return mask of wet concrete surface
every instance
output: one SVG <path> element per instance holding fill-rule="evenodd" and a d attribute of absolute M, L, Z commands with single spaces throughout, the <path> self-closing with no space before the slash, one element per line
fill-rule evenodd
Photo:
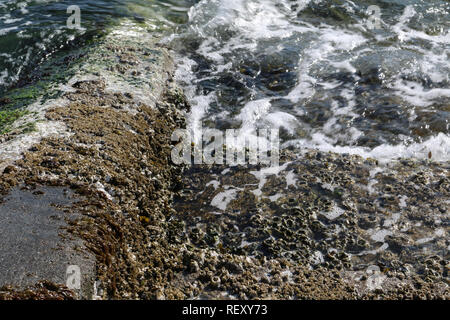
<path fill-rule="evenodd" d="M 3 200 L 0 204 L 0 286 L 11 285 L 20 289 L 33 285 L 38 281 L 47 280 L 57 284 L 67 284 L 68 266 L 78 266 L 81 274 L 79 290 L 76 279 L 72 282 L 72 288 L 79 298 L 91 298 L 93 293 L 93 284 L 95 280 L 95 257 L 86 251 L 81 240 L 69 235 L 65 229 L 69 220 L 79 218 L 79 214 L 68 208 L 76 199 L 71 191 L 61 187 L 38 187 L 32 190 L 25 190 L 25 188 L 15 188 Z"/>

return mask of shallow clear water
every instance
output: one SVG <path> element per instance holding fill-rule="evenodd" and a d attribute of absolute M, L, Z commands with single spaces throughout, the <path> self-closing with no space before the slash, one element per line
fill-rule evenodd
<path fill-rule="evenodd" d="M 371 29 L 367 22 L 367 9 L 374 1 L 260 0 L 239 0 L 227 1 L 203 0 L 189 11 L 189 22 L 185 32 L 177 37 L 180 55 L 179 79 L 184 82 L 194 106 L 191 116 L 191 127 L 197 130 L 202 126 L 210 126 L 221 129 L 240 128 L 244 134 L 261 127 L 280 127 L 284 146 L 310 147 L 346 153 L 357 153 L 378 158 L 413 157 L 425 157 L 429 155 L 438 160 L 448 160 L 450 147 L 449 135 L 450 101 L 449 70 L 450 37 L 449 2 L 440 0 L 424 1 L 376 1 L 380 8 L 381 20 L 378 28 Z"/>
<path fill-rule="evenodd" d="M 201 126 L 221 129 L 240 128 L 246 134 L 258 128 L 280 128 L 283 146 L 311 147 L 319 149 L 389 159 L 401 156 L 423 158 L 431 155 L 434 160 L 449 160 L 450 140 L 449 124 L 450 116 L 449 2 L 442 0 L 395 0 L 373 1 L 313 0 L 169 0 L 77 1 L 82 13 L 82 30 L 66 29 L 67 8 L 73 1 L 43 0 L 28 1 L 2 0 L 0 6 L 0 92 L 17 82 L 42 61 L 50 59 L 53 52 L 83 45 L 84 39 L 114 25 L 120 18 L 127 17 L 133 21 L 168 28 L 168 41 L 178 52 L 178 79 L 184 87 L 193 106 L 189 119 L 191 128 L 198 131 Z M 380 9 L 379 25 L 372 30 L 367 22 L 367 8 L 376 3 Z"/>

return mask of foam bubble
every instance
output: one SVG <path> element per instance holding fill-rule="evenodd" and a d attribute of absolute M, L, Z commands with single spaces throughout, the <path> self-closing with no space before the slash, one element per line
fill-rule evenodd
<path fill-rule="evenodd" d="M 333 152 L 343 154 L 352 154 L 359 155 L 366 158 L 372 158 L 380 160 L 382 162 L 403 158 L 428 159 L 430 154 L 434 161 L 450 161 L 450 136 L 443 133 L 434 136 L 423 142 L 419 143 L 406 144 L 402 143 L 397 145 L 385 144 L 379 146 L 372 149 L 364 147 L 354 146 L 347 146 L 335 145 L 333 140 L 321 133 L 316 133 L 311 136 L 311 139 L 305 139 L 286 142 L 282 147 L 295 146 L 299 148 L 312 148 L 326 152 Z"/>
<path fill-rule="evenodd" d="M 373 92 L 368 93 L 398 106 L 399 113 L 404 111 L 407 121 L 414 121 L 418 110 L 423 110 L 437 103 L 441 106 L 450 96 L 450 91 L 446 85 L 449 81 L 450 67 L 448 60 L 448 46 L 450 38 L 447 30 L 434 35 L 410 27 L 411 21 L 422 18 L 421 7 L 407 6 L 391 25 L 384 22 L 382 31 L 372 31 L 361 21 L 349 26 L 342 24 L 331 24 L 327 18 L 314 25 L 297 17 L 312 2 L 308 0 L 289 1 L 285 0 L 232 0 L 224 2 L 217 0 L 203 0 L 190 9 L 188 39 L 195 38 L 199 44 L 193 55 L 197 61 L 207 61 L 206 66 L 187 58 L 180 58 L 177 78 L 184 83 L 189 98 L 193 106 L 189 121 L 191 129 L 198 130 L 206 117 L 211 120 L 229 120 L 230 114 L 238 111 L 234 119 L 241 122 L 241 132 L 247 134 L 264 125 L 274 128 L 283 128 L 295 138 L 285 143 L 284 147 L 291 145 L 341 153 L 357 154 L 385 161 L 400 158 L 411 158 L 427 159 L 431 153 L 434 161 L 448 161 L 450 146 L 448 132 L 441 132 L 418 143 L 419 137 L 395 135 L 387 138 L 381 137 L 383 143 L 371 148 L 357 146 L 357 141 L 371 130 L 379 130 L 381 121 L 370 119 L 361 113 L 361 104 L 373 104 L 375 100 L 362 100 L 358 91 L 362 77 L 373 74 L 378 78 Z M 284 91 L 283 96 L 276 96 L 276 92 L 269 93 L 244 78 L 236 66 L 245 56 L 258 63 L 258 57 L 279 53 L 284 49 L 299 50 L 295 71 L 298 76 L 297 82 Z M 219 89 L 199 94 L 202 82 L 215 83 L 219 87 L 229 85 L 220 81 L 224 74 L 245 86 L 249 93 L 247 97 L 238 97 L 237 105 L 227 105 L 227 101 L 222 102 Z M 325 120 L 305 125 L 306 121 L 314 121 L 314 116 L 302 122 L 306 112 L 304 106 L 316 101 L 319 109 L 323 104 Z M 362 10 L 359 4 L 347 2 L 344 9 L 353 15 Z M 276 99 L 290 100 L 291 105 L 282 110 L 274 107 Z M 356 126 L 355 120 L 364 121 L 364 125 Z M 261 74 L 257 73 L 252 77 L 256 78 Z M 227 89 L 234 90 L 232 84 Z M 302 131 L 301 138 L 296 133 Z"/>

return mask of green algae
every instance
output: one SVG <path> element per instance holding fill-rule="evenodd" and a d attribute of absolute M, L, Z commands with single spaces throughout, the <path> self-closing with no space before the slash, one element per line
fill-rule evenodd
<path fill-rule="evenodd" d="M 59 98 L 63 93 L 59 88 L 59 84 L 67 83 L 69 79 L 76 75 L 88 52 L 101 35 L 91 36 L 91 39 L 85 41 L 86 45 L 82 48 L 77 50 L 64 51 L 54 54 L 51 58 L 44 62 L 33 71 L 25 78 L 4 93 L 0 99 L 0 136 L 10 132 L 13 123 L 26 115 L 34 114 L 26 110 L 34 103 L 44 104 L 47 100 Z M 31 132 L 35 130 L 36 120 L 21 125 L 18 129 L 22 129 L 21 133 Z"/>
<path fill-rule="evenodd" d="M 0 110 L 0 134 L 4 134 L 8 132 L 12 123 L 15 121 L 28 113 L 26 110 Z"/>
<path fill-rule="evenodd" d="M 139 71 L 132 75 L 125 72 L 136 63 L 132 60 L 123 59 L 120 48 L 126 47 L 131 48 L 129 53 L 132 57 L 141 45 L 135 40 L 110 37 L 106 37 L 122 23 L 131 23 L 130 30 L 137 29 L 139 33 L 149 34 L 166 29 L 163 25 L 149 26 L 143 22 L 122 20 L 108 26 L 103 30 L 92 31 L 77 40 L 67 48 L 55 53 L 26 76 L 0 96 L 0 135 L 10 132 L 12 123 L 29 113 L 25 111 L 34 103 L 43 104 L 49 100 L 61 97 L 64 93 L 59 84 L 66 84 L 73 76 L 98 75 L 110 72 L 115 77 L 122 80 L 136 87 L 147 85 L 150 89 L 153 85 Z M 157 50 L 149 49 L 139 58 L 156 64 L 158 59 L 162 58 Z M 33 131 L 35 119 L 32 119 L 31 123 L 23 125 L 27 132 Z"/>
<path fill-rule="evenodd" d="M 4 134 L 9 132 L 13 123 L 24 116 L 27 115 L 34 114 L 27 110 L 28 106 L 38 101 L 45 101 L 51 98 L 55 97 L 55 92 L 51 92 L 52 85 L 52 81 L 39 80 L 36 83 L 30 84 L 21 88 L 16 88 L 9 91 L 2 100 L 6 102 L 3 106 L 0 106 L 0 135 Z M 34 121 L 21 125 L 22 133 L 30 132 L 35 130 L 35 126 Z"/>

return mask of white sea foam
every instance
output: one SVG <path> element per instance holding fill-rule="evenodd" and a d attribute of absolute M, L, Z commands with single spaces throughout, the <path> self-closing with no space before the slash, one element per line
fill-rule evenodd
<path fill-rule="evenodd" d="M 426 107 L 432 105 L 436 99 L 445 97 L 450 98 L 450 88 L 442 88 L 426 89 L 420 84 L 416 82 L 402 80 L 398 78 L 390 87 L 398 92 L 398 94 L 402 96 L 404 100 L 415 106 L 421 106 Z"/>
<path fill-rule="evenodd" d="M 0 36 L 2 36 L 11 32 L 18 29 L 18 27 L 16 26 L 12 26 L 14 27 L 11 27 L 0 29 Z"/>
<path fill-rule="evenodd" d="M 270 110 L 271 106 L 271 100 L 267 98 L 267 99 L 256 100 L 248 102 L 241 110 L 241 111 L 237 118 L 242 121 L 242 129 L 245 131 L 250 129 L 251 130 L 255 128 L 255 123 L 259 122 L 265 117 L 266 117 Z"/>
<path fill-rule="evenodd" d="M 450 136 L 443 133 L 436 135 L 421 143 L 413 143 L 408 145 L 402 144 L 395 145 L 385 144 L 379 146 L 372 149 L 364 147 L 335 145 L 333 140 L 321 133 L 315 133 L 309 141 L 305 139 L 287 142 L 282 146 L 286 147 L 290 145 L 294 145 L 300 148 L 313 148 L 321 151 L 359 155 L 363 157 L 379 159 L 382 162 L 402 158 L 428 159 L 430 151 L 434 161 L 450 161 Z"/>
<path fill-rule="evenodd" d="M 421 14 L 412 6 L 406 6 L 394 24 L 382 23 L 383 32 L 374 32 L 369 36 L 370 31 L 362 21 L 354 24 L 351 28 L 327 24 L 326 20 L 319 24 L 312 24 L 297 18 L 297 14 L 306 8 L 311 0 L 298 0 L 296 9 L 292 10 L 293 1 L 281 0 L 203 0 L 189 10 L 189 36 L 195 35 L 200 45 L 194 54 L 209 61 L 208 69 L 200 73 L 192 71 L 199 66 L 194 60 L 184 57 L 179 59 L 177 79 L 185 84 L 188 97 L 193 106 L 189 119 L 189 126 L 194 132 L 200 130 L 204 119 L 231 118 L 226 105 L 220 105 L 218 91 L 212 91 L 207 94 L 199 94 L 198 85 L 204 81 L 211 81 L 224 73 L 236 73 L 234 64 L 241 59 L 242 53 L 247 53 L 252 57 L 277 52 L 289 47 L 298 47 L 299 55 L 295 71 L 298 75 L 297 83 L 283 97 L 296 106 L 289 111 L 273 108 L 275 97 L 266 96 L 253 86 L 248 88 L 251 98 L 246 101 L 241 98 L 242 104 L 233 118 L 241 122 L 241 132 L 248 134 L 263 126 L 282 128 L 295 137 L 297 132 L 303 131 L 308 133 L 285 143 L 283 147 L 291 145 L 341 153 L 357 154 L 385 161 L 400 158 L 412 158 L 427 159 L 431 153 L 433 161 L 450 161 L 450 136 L 445 131 L 426 138 L 421 142 L 411 143 L 412 139 L 406 135 L 403 143 L 386 142 L 373 148 L 357 146 L 357 142 L 365 133 L 362 129 L 352 125 L 354 120 L 361 116 L 356 109 L 358 105 L 355 84 L 343 82 L 331 77 L 340 72 L 352 74 L 356 81 L 360 79 L 356 72 L 368 67 L 368 72 L 373 67 L 379 71 L 383 90 L 389 90 L 389 96 L 397 96 L 410 122 L 417 118 L 416 110 L 423 110 L 450 97 L 450 89 L 444 85 L 449 83 L 450 65 L 448 61 L 450 35 L 448 30 L 444 30 L 433 36 L 410 26 L 410 22 Z M 330 101 L 330 115 L 320 127 L 307 125 L 299 119 L 306 114 L 302 106 L 316 99 Z M 358 6 L 351 1 L 345 4 L 346 12 L 354 13 Z M 419 82 L 419 78 L 428 79 L 436 85 L 431 87 Z M 391 42 L 394 37 L 399 40 L 390 47 L 378 45 L 382 43 Z M 210 109 L 212 104 L 223 108 L 219 111 Z M 362 56 L 375 64 L 369 66 Z"/>
<path fill-rule="evenodd" d="M 301 125 L 298 119 L 294 116 L 288 113 L 279 111 L 274 112 L 270 113 L 265 117 L 265 119 L 270 125 L 270 127 L 275 128 L 277 129 L 282 128 L 286 129 L 290 134 L 294 134 L 295 133 L 295 129 L 299 127 Z"/>
<path fill-rule="evenodd" d="M 231 188 L 223 192 L 219 193 L 213 198 L 211 202 L 211 206 L 214 206 L 218 208 L 223 211 L 225 211 L 229 203 L 235 198 L 238 191 L 237 189 L 233 189 Z"/>
<path fill-rule="evenodd" d="M 326 218 L 330 220 L 334 220 L 338 218 L 340 216 L 345 213 L 345 210 L 344 210 L 336 205 L 334 205 L 334 206 L 330 211 L 326 212 L 322 212 L 320 213 L 326 217 Z"/>
<path fill-rule="evenodd" d="M 5 78 L 6 80 L 9 74 L 7 70 L 5 70 L 1 72 L 0 75 L 0 85 L 5 83 Z"/>
<path fill-rule="evenodd" d="M 385 237 L 389 235 L 392 235 L 393 233 L 392 231 L 385 229 L 382 229 L 378 230 L 372 231 L 371 239 L 377 242 L 384 242 Z"/>

